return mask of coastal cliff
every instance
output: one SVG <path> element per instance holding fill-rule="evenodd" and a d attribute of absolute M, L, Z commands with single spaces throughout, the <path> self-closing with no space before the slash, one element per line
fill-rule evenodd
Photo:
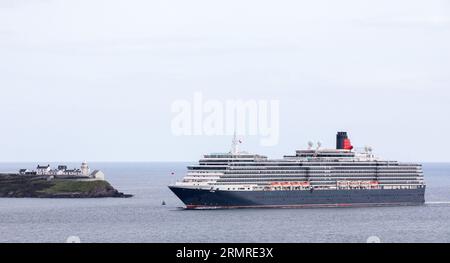
<path fill-rule="evenodd" d="M 50 180 L 45 176 L 33 176 L 13 174 L 0 174 L 0 197 L 23 198 L 92 198 L 115 197 L 131 197 L 131 195 L 127 195 L 120 192 L 110 185 L 107 181 L 99 180 L 85 180 L 63 179 L 56 179 Z"/>

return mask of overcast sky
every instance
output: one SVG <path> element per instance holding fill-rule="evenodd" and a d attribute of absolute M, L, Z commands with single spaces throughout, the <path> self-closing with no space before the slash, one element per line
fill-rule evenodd
<path fill-rule="evenodd" d="M 335 133 L 339 130 L 347 130 L 356 146 L 372 145 L 377 154 L 389 159 L 409 161 L 450 161 L 450 1 L 415 0 L 395 1 L 301 1 L 229 0 L 225 1 L 171 0 L 76 0 L 71 1 L 31 0 L 0 0 L 0 161 L 149 161 L 196 160 L 205 152 L 228 151 L 231 139 L 226 136 L 174 136 L 171 131 L 171 103 L 178 99 L 192 100 L 194 92 L 201 91 L 206 99 L 279 99 L 281 115 L 279 144 L 273 147 L 262 147 L 257 137 L 244 138 L 243 149 L 275 157 L 293 153 L 298 148 L 306 147 L 308 140 L 321 140 L 325 146 L 334 146 Z"/>

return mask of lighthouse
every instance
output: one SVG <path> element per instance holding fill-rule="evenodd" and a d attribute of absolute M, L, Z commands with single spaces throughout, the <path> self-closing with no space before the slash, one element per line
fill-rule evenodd
<path fill-rule="evenodd" d="M 82 176 L 89 176 L 90 172 L 89 166 L 88 165 L 86 161 L 84 161 L 81 166 L 81 172 Z"/>

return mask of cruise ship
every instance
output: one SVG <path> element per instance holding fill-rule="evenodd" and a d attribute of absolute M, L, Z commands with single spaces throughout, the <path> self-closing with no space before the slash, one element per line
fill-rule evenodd
<path fill-rule="evenodd" d="M 261 208 L 341 207 L 403 205 L 417 205 L 424 204 L 425 186 L 421 164 L 413 163 L 405 163 L 380 159 L 373 154 L 370 146 L 358 151 L 355 150 L 346 132 L 337 132 L 336 149 L 323 149 L 320 143 L 315 147 L 310 142 L 308 149 L 296 151 L 295 155 L 285 156 L 281 159 L 270 159 L 262 155 L 245 153 L 238 150 L 239 141 L 234 137 L 231 151 L 227 153 L 206 154 L 196 165 L 188 166 L 188 171 L 185 177 L 168 188 L 184 203 L 187 209 Z"/>

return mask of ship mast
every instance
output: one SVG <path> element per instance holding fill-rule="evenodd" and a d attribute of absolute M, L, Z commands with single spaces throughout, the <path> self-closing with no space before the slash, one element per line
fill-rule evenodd
<path fill-rule="evenodd" d="M 235 130 L 232 142 L 231 153 L 232 155 L 236 155 L 239 154 L 239 145 L 240 141 L 237 138 L 236 132 Z"/>

